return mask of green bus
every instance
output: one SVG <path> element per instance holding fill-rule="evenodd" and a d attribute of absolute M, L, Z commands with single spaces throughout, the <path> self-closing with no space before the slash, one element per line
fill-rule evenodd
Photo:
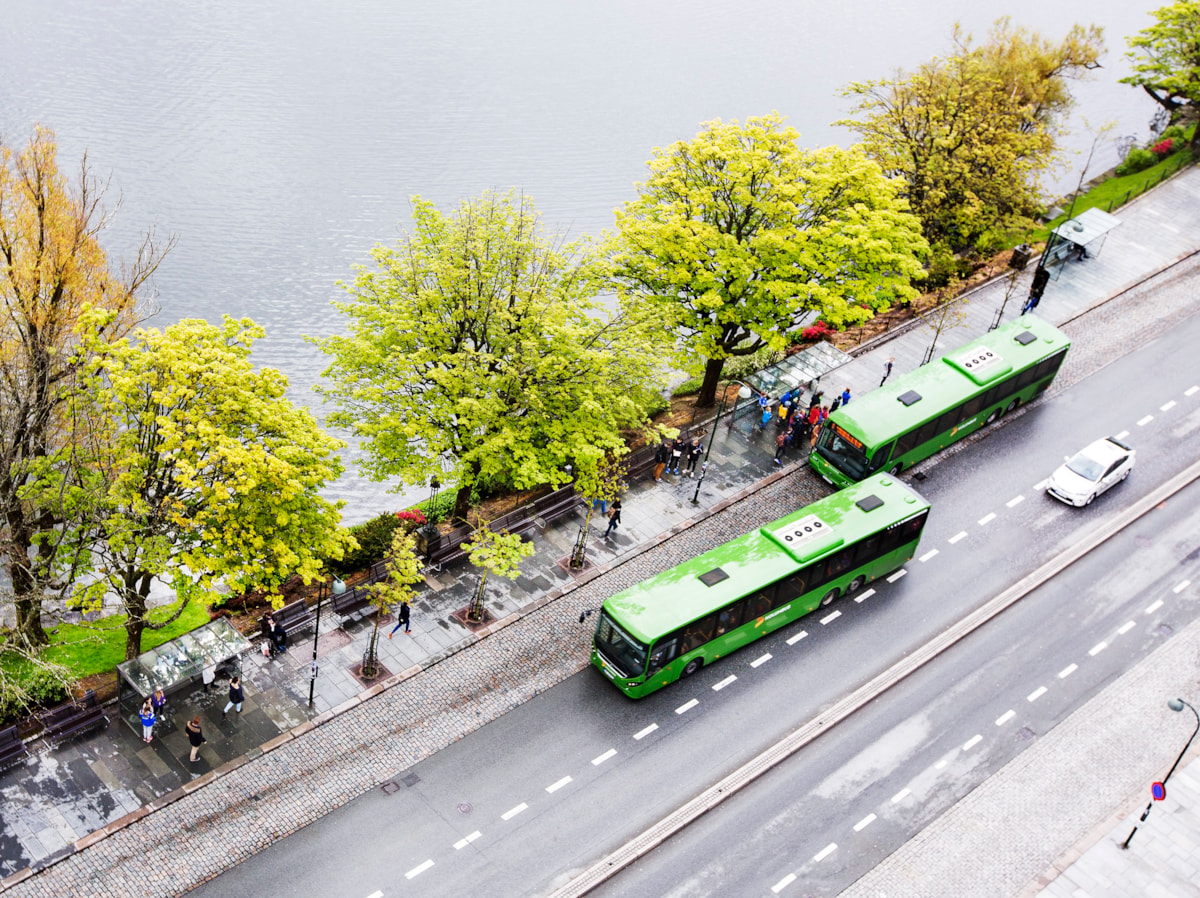
<path fill-rule="evenodd" d="M 793 621 L 902 567 L 914 554 L 931 505 L 900 480 L 881 473 L 607 598 L 601 608 L 591 655 L 592 664 L 629 697 L 640 698 Z"/>
<path fill-rule="evenodd" d="M 995 420 L 1043 392 L 1055 377 L 1071 344 L 1067 336 L 1046 322 L 1027 314 L 948 354 L 857 399 L 830 415 L 808 460 L 819 476 L 840 489 L 881 470 L 896 474 Z"/>

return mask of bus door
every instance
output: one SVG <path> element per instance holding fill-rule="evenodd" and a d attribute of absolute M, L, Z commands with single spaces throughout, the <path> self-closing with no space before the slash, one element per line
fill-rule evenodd
<path fill-rule="evenodd" d="M 896 444 L 896 439 L 877 449 L 871 459 L 871 471 L 877 471 L 884 467 L 884 466 L 890 458 Z"/>

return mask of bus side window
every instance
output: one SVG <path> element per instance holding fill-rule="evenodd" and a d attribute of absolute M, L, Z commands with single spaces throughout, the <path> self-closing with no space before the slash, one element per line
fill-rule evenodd
<path fill-rule="evenodd" d="M 854 566 L 860 566 L 873 560 L 879 556 L 880 534 L 876 533 L 866 539 L 859 542 L 855 547 Z"/>
<path fill-rule="evenodd" d="M 712 638 L 716 615 L 713 614 L 694 622 L 683 629 L 683 634 L 680 641 L 679 654 L 685 654 L 704 644 Z"/>
<path fill-rule="evenodd" d="M 802 570 L 778 582 L 774 603 L 774 607 L 780 607 L 784 605 L 805 593 L 808 588 L 809 570 Z"/>
<path fill-rule="evenodd" d="M 672 661 L 676 656 L 679 643 L 677 635 L 673 634 L 660 640 L 655 646 L 650 655 L 648 672 L 652 674 Z"/>
<path fill-rule="evenodd" d="M 772 598 L 773 594 L 773 587 L 769 587 L 756 593 L 749 597 L 746 601 L 746 620 L 752 620 L 761 617 L 771 610 L 773 606 Z"/>
<path fill-rule="evenodd" d="M 895 449 L 893 453 L 893 458 L 907 453 L 916 445 L 915 438 L 919 429 L 918 427 L 904 434 L 898 438 Z"/>
<path fill-rule="evenodd" d="M 826 560 L 826 580 L 831 580 L 836 578 L 849 570 L 852 566 L 854 551 L 854 546 L 842 549 Z"/>
<path fill-rule="evenodd" d="M 744 599 L 738 601 L 718 611 L 715 636 L 721 636 L 741 625 L 746 603 Z"/>
<path fill-rule="evenodd" d="M 892 455 L 892 451 L 896 444 L 896 440 L 891 442 L 876 450 L 872 457 L 872 461 L 871 466 L 872 470 L 877 470 L 883 467 Z"/>

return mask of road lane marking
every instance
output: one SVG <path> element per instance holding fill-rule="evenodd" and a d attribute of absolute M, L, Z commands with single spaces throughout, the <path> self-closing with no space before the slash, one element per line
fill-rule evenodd
<path fill-rule="evenodd" d="M 773 886 L 770 890 L 774 893 L 777 894 L 797 879 L 796 874 L 789 873 Z"/>
<path fill-rule="evenodd" d="M 1048 691 L 1046 687 L 1043 686 L 1038 688 L 1027 697 L 1027 701 L 1034 702 Z"/>
<path fill-rule="evenodd" d="M 948 760 L 944 758 L 938 760 L 933 766 L 935 770 L 941 770 L 945 768 L 948 764 Z"/>
<path fill-rule="evenodd" d="M 699 704 L 698 699 L 692 699 L 676 709 L 675 712 L 678 715 L 685 713 Z"/>
<path fill-rule="evenodd" d="M 1072 663 L 1057 674 L 1059 679 L 1064 679 L 1074 673 L 1078 668 L 1077 664 Z"/>
<path fill-rule="evenodd" d="M 821 861 L 837 850 L 837 843 L 830 843 L 813 857 L 813 862 L 819 862 Z"/>
<path fill-rule="evenodd" d="M 963 746 L 963 750 L 965 751 L 969 750 L 983 740 L 982 735 L 977 734 L 967 741 Z"/>
<path fill-rule="evenodd" d="M 821 625 L 826 625 L 841 616 L 841 611 L 835 611 L 820 620 Z"/>
<path fill-rule="evenodd" d="M 923 563 L 926 562 L 934 557 L 939 554 L 939 550 L 935 548 L 920 556 L 919 561 Z"/>
<path fill-rule="evenodd" d="M 801 631 L 787 640 L 786 641 L 788 645 L 793 645 L 804 638 L 808 635 L 806 631 Z"/>
<path fill-rule="evenodd" d="M 572 777 L 568 775 L 559 780 L 547 787 L 545 791 L 548 793 L 552 793 L 572 782 Z"/>
<path fill-rule="evenodd" d="M 1118 635 L 1124 635 L 1136 626 L 1136 623 L 1133 621 L 1129 621 L 1122 626 L 1117 630 Z"/>
<path fill-rule="evenodd" d="M 1189 397 L 1196 393 L 1200 388 L 1200 386 L 1195 385 L 1184 391 L 1184 395 Z"/>
<path fill-rule="evenodd" d="M 891 803 L 897 803 L 901 801 L 910 794 L 910 789 L 906 786 L 891 798 Z"/>
<path fill-rule="evenodd" d="M 1045 489 L 1049 481 L 1050 480 L 1046 479 L 1041 481 L 1033 486 L 1033 492 L 1040 492 Z"/>
<path fill-rule="evenodd" d="M 770 653 L 766 653 L 753 661 L 751 664 L 752 667 L 756 668 L 760 666 L 764 663 L 769 660 L 773 657 Z"/>
<path fill-rule="evenodd" d="M 995 513 L 989 513 L 977 522 L 979 526 L 985 526 L 997 517 Z"/>
<path fill-rule="evenodd" d="M 737 680 L 736 675 L 730 675 L 712 686 L 713 691 L 719 691 Z"/>
<path fill-rule="evenodd" d="M 591 761 L 593 766 L 598 766 L 611 758 L 617 754 L 616 750 L 611 748 Z"/>
<path fill-rule="evenodd" d="M 633 738 L 636 740 L 640 740 L 657 730 L 658 726 L 656 723 L 652 723 L 640 731 L 634 734 Z"/>
<path fill-rule="evenodd" d="M 907 574 L 907 569 L 902 568 L 886 578 L 888 583 L 893 583 Z"/>
<path fill-rule="evenodd" d="M 1016 712 L 1010 709 L 998 718 L 995 722 L 996 726 L 1002 726 L 1014 717 Z"/>
<path fill-rule="evenodd" d="M 1119 440 L 1123 439 L 1129 436 L 1129 431 L 1126 430 L 1119 433 L 1114 437 Z"/>
<path fill-rule="evenodd" d="M 871 813 L 855 824 L 853 828 L 855 832 L 860 832 L 877 819 L 875 813 Z"/>
<path fill-rule="evenodd" d="M 872 588 L 864 591 L 855 597 L 855 602 L 859 604 L 875 594 L 875 590 Z"/>
<path fill-rule="evenodd" d="M 1024 495 L 1018 495 L 1006 503 L 1006 507 L 1012 508 L 1024 501 L 1025 497 Z"/>
<path fill-rule="evenodd" d="M 529 808 L 528 807 L 527 803 L 521 803 L 508 811 L 501 815 L 501 819 L 506 821 L 516 816 Z"/>
<path fill-rule="evenodd" d="M 1141 419 L 1136 422 L 1137 426 L 1141 427 L 1149 423 L 1153 420 L 1153 415 L 1146 415 Z"/>
<path fill-rule="evenodd" d="M 1089 650 L 1089 656 L 1093 657 L 1107 648 L 1108 644 L 1106 641 L 1102 641 Z"/>
<path fill-rule="evenodd" d="M 481 837 L 481 832 L 475 831 L 456 842 L 453 846 L 455 850 L 460 850 L 472 842 Z"/>
<path fill-rule="evenodd" d="M 382 898 L 384 892 L 377 890 L 366 898 Z"/>
<path fill-rule="evenodd" d="M 1176 586 L 1172 590 L 1174 594 L 1179 594 L 1191 584 L 1190 580 L 1185 579 Z"/>
<path fill-rule="evenodd" d="M 1160 412 L 1166 412 L 1170 410 L 1177 404 L 1174 400 L 1170 400 L 1165 404 L 1160 407 Z"/>
<path fill-rule="evenodd" d="M 424 872 L 434 865 L 434 861 L 432 859 L 428 859 L 421 864 L 413 868 L 404 875 L 406 879 L 410 880 Z"/>
<path fill-rule="evenodd" d="M 1144 613 L 1148 615 L 1152 614 L 1164 605 L 1162 600 L 1157 600 L 1148 607 L 1147 607 Z"/>
<path fill-rule="evenodd" d="M 955 544 L 961 540 L 967 537 L 967 531 L 960 531 L 960 532 L 949 538 L 948 541 L 951 544 Z"/>

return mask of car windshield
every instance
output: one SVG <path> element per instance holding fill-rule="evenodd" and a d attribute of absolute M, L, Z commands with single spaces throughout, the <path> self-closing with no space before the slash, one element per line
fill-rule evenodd
<path fill-rule="evenodd" d="M 1066 462 L 1066 466 L 1072 472 L 1092 482 L 1098 481 L 1104 472 L 1104 465 L 1099 461 L 1089 456 L 1084 452 L 1080 452 Z"/>
<path fill-rule="evenodd" d="M 596 647 L 615 668 L 622 677 L 629 678 L 640 675 L 645 670 L 647 647 L 618 628 L 603 610 L 602 610 L 595 637 Z"/>

